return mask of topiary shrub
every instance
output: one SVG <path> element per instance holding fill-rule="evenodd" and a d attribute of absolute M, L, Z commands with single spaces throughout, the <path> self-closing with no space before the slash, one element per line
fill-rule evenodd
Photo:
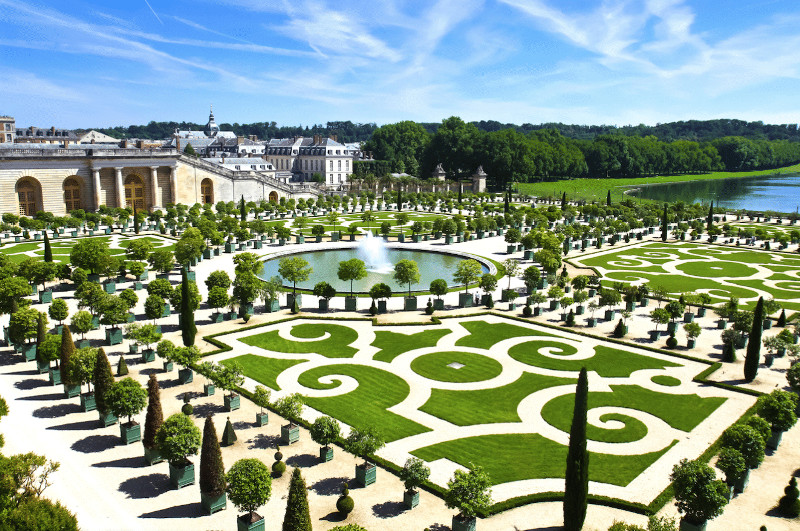
<path fill-rule="evenodd" d="M 120 356 L 119 362 L 118 363 L 116 375 L 119 377 L 120 376 L 126 376 L 129 374 L 129 370 L 124 356 Z"/>
<path fill-rule="evenodd" d="M 723 347 L 722 360 L 725 362 L 731 363 L 736 361 L 736 350 L 732 342 L 724 342 Z"/>
<path fill-rule="evenodd" d="M 276 445 L 276 451 L 274 455 L 275 461 L 272 466 L 272 470 L 273 476 L 277 478 L 282 476 L 285 473 L 286 467 L 285 463 L 282 461 L 283 455 L 280 450 L 280 447 Z"/>
<path fill-rule="evenodd" d="M 370 314 L 373 316 L 377 315 L 377 307 L 374 300 L 373 300 L 369 310 Z"/>
<path fill-rule="evenodd" d="M 568 327 L 574 327 L 575 325 L 575 315 L 572 309 L 570 311 L 565 321 L 565 325 Z"/>
<path fill-rule="evenodd" d="M 752 415 L 744 423 L 744 424 L 753 428 L 766 442 L 771 436 L 772 429 L 768 421 L 761 417 L 757 415 Z"/>
<path fill-rule="evenodd" d="M 666 344 L 667 348 L 673 349 L 677 347 L 678 343 L 677 339 L 675 338 L 674 334 L 667 339 Z"/>
<path fill-rule="evenodd" d="M 242 318 L 244 322 L 244 323 L 248 323 L 251 318 L 251 316 L 249 313 L 245 313 Z"/>
<path fill-rule="evenodd" d="M 778 506 L 778 511 L 784 516 L 793 518 L 800 515 L 800 492 L 797 487 L 797 481 L 795 477 L 792 477 L 788 485 L 784 490 L 785 494 L 779 501 Z"/>
<path fill-rule="evenodd" d="M 529 304 L 526 304 L 522 312 L 524 317 L 531 317 L 532 313 L 532 309 Z"/>
<path fill-rule="evenodd" d="M 342 494 L 337 500 L 336 505 L 337 511 L 344 515 L 346 517 L 353 511 L 354 507 L 354 501 L 349 495 L 348 483 L 344 483 L 342 489 Z"/>

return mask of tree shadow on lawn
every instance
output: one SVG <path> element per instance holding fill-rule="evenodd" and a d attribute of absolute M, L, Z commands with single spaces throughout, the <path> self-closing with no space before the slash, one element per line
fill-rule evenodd
<path fill-rule="evenodd" d="M 286 460 L 287 467 L 288 466 L 303 468 L 314 466 L 320 463 L 319 457 L 315 455 L 311 454 L 300 454 L 289 457 Z"/>
<path fill-rule="evenodd" d="M 341 493 L 343 484 L 348 482 L 348 485 L 353 482 L 352 478 L 346 477 L 333 477 L 319 480 L 310 486 L 309 489 L 312 490 L 321 496 L 327 496 L 340 495 Z"/>
<path fill-rule="evenodd" d="M 268 435 L 260 433 L 251 438 L 246 441 L 247 447 L 249 449 L 274 449 L 276 445 L 280 443 L 281 437 L 278 435 Z"/>
<path fill-rule="evenodd" d="M 14 387 L 21 390 L 30 390 L 42 387 L 51 386 L 50 381 L 36 378 L 30 378 L 25 380 L 19 381 L 14 383 Z"/>
<path fill-rule="evenodd" d="M 135 499 L 147 499 L 156 497 L 171 490 L 168 474 L 159 473 L 152 473 L 150 474 L 136 477 L 125 480 L 119 485 L 118 490 L 127 495 L 128 498 Z"/>
<path fill-rule="evenodd" d="M 120 440 L 119 437 L 111 435 L 91 435 L 89 436 L 77 441 L 71 445 L 70 449 L 83 453 L 96 453 L 111 449 L 118 445 Z"/>
<path fill-rule="evenodd" d="M 158 519 L 177 518 L 198 518 L 204 516 L 201 505 L 200 503 L 188 503 L 186 504 L 174 506 L 163 509 L 141 514 L 138 518 L 154 518 Z"/>
<path fill-rule="evenodd" d="M 388 501 L 383 503 L 373 505 L 372 508 L 373 514 L 377 517 L 382 519 L 395 517 L 405 512 L 408 508 L 403 502 Z"/>
<path fill-rule="evenodd" d="M 69 423 L 53 426 L 46 428 L 50 430 L 61 431 L 86 431 L 96 429 L 99 427 L 99 422 L 96 418 L 92 420 L 88 420 Z"/>
<path fill-rule="evenodd" d="M 130 457 L 95 463 L 91 466 L 99 468 L 143 468 L 146 466 L 146 462 L 143 456 L 137 456 L 135 457 Z"/>
<path fill-rule="evenodd" d="M 60 404 L 50 406 L 45 406 L 37 409 L 32 412 L 32 416 L 39 418 L 51 418 L 62 417 L 72 413 L 77 413 L 82 411 L 78 404 L 70 403 Z"/>

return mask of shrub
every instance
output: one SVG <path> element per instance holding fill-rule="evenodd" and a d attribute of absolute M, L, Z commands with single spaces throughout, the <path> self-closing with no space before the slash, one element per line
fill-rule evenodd
<path fill-rule="evenodd" d="M 187 461 L 188 456 L 197 454 L 201 441 L 201 434 L 190 418 L 182 414 L 173 414 L 165 420 L 156 435 L 157 446 L 162 452 L 165 458 L 174 466 L 183 466 Z"/>
<path fill-rule="evenodd" d="M 260 460 L 252 458 L 238 460 L 231 468 L 226 476 L 227 486 L 226 491 L 230 500 L 237 508 L 248 513 L 250 523 L 257 520 L 255 510 L 265 504 L 270 498 L 272 489 L 272 479 L 267 468 Z"/>
<path fill-rule="evenodd" d="M 291 479 L 285 515 L 282 528 L 283 531 L 312 531 L 312 527 L 309 510 L 308 498 L 308 494 L 306 485 L 299 468 L 294 468 Z"/>
<path fill-rule="evenodd" d="M 795 393 L 800 393 L 800 363 L 795 363 L 788 369 L 787 374 L 787 380 L 790 386 Z"/>
<path fill-rule="evenodd" d="M 724 431 L 721 440 L 722 447 L 734 448 L 740 452 L 745 460 L 747 467 L 752 469 L 758 467 L 763 460 L 765 452 L 765 443 L 762 437 L 756 430 L 749 426 L 741 424 L 735 424 Z"/>
<path fill-rule="evenodd" d="M 285 463 L 282 461 L 275 461 L 271 468 L 272 472 L 275 477 L 281 477 L 285 473 L 286 467 Z"/>
<path fill-rule="evenodd" d="M 730 485 L 741 478 L 747 470 L 746 464 L 743 457 L 739 451 L 732 448 L 723 448 L 720 452 L 715 466 L 725 474 L 726 478 L 726 483 Z"/>
<path fill-rule="evenodd" d="M 126 376 L 130 373 L 124 356 L 120 356 L 118 363 L 117 369 L 116 376 Z"/>
<path fill-rule="evenodd" d="M 203 432 L 203 440 L 201 452 L 199 483 L 201 492 L 210 494 L 214 496 L 218 496 L 224 492 L 226 487 L 223 461 L 219 442 L 217 438 L 216 431 L 211 415 L 207 415 Z"/>
<path fill-rule="evenodd" d="M 354 507 L 354 503 L 353 499 L 349 495 L 348 483 L 344 483 L 342 488 L 342 492 L 341 496 L 337 499 L 336 506 L 337 510 L 346 517 L 348 515 L 353 511 Z"/>
<path fill-rule="evenodd" d="M 110 406 L 106 402 L 106 395 L 111 388 L 114 382 L 114 377 L 111 371 L 111 368 L 104 350 L 100 348 L 97 354 L 94 370 L 93 381 L 95 388 L 95 394 L 96 408 L 98 412 L 104 415 L 108 414 L 110 410 Z"/>
<path fill-rule="evenodd" d="M 675 338 L 674 334 L 667 339 L 666 344 L 667 348 L 673 349 L 677 347 L 678 343 L 677 339 Z"/>
<path fill-rule="evenodd" d="M 715 472 L 707 465 L 699 461 L 690 461 L 684 459 L 674 466 L 670 479 L 673 483 L 677 509 L 691 523 L 698 525 L 721 514 L 727 502 L 728 487 L 721 481 L 715 479 Z"/>
<path fill-rule="evenodd" d="M 771 433 L 772 429 L 768 421 L 763 418 L 756 415 L 752 415 L 743 423 L 752 428 L 761 436 L 764 441 L 766 441 L 771 437 Z"/>
<path fill-rule="evenodd" d="M 156 448 L 156 435 L 158 431 L 163 423 L 163 415 L 160 400 L 160 390 L 156 376 L 151 374 L 148 381 L 148 404 L 146 416 L 144 433 L 142 441 L 144 446 L 149 449 Z"/>
<path fill-rule="evenodd" d="M 795 410 L 797 406 L 797 395 L 792 393 L 776 389 L 769 394 L 760 396 L 757 401 L 757 411 L 760 416 L 770 423 L 772 430 L 777 431 L 786 431 L 792 427 L 797 421 Z"/>
<path fill-rule="evenodd" d="M 53 502 L 49 499 L 38 497 L 31 497 L 5 514 L 2 528 L 19 530 L 50 529 L 57 529 L 63 531 L 78 531 L 77 518 L 65 507 L 59 502 Z"/>
<path fill-rule="evenodd" d="M 522 312 L 524 317 L 531 317 L 532 313 L 532 310 L 529 304 L 526 304 L 524 307 Z"/>
<path fill-rule="evenodd" d="M 779 501 L 778 506 L 778 511 L 784 516 L 792 518 L 796 517 L 800 515 L 800 500 L 797 498 L 800 496 L 800 492 L 797 487 L 797 481 L 795 477 L 792 477 L 788 485 L 784 490 L 785 494 Z"/>

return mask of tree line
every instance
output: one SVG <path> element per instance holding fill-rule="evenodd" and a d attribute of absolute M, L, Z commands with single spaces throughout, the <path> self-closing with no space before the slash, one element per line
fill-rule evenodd
<path fill-rule="evenodd" d="M 497 190 L 510 182 L 530 182 L 560 178 L 627 178 L 653 175 L 756 170 L 781 167 L 800 162 L 800 142 L 784 139 L 775 140 L 753 139 L 737 136 L 726 136 L 703 142 L 687 140 L 664 141 L 654 136 L 627 136 L 623 134 L 601 134 L 590 140 L 569 138 L 556 129 L 541 129 L 524 132 L 511 128 L 487 132 L 455 116 L 444 120 L 432 134 L 423 124 L 407 121 L 380 126 L 365 145 L 365 150 L 373 152 L 374 159 L 385 162 L 372 168 L 427 178 L 439 163 L 450 179 L 468 178 L 480 165 L 487 172 L 489 185 Z"/>

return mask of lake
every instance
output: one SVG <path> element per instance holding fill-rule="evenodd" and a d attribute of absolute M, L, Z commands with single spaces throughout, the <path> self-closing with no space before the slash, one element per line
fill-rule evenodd
<path fill-rule="evenodd" d="M 757 211 L 797 212 L 800 205 L 800 173 L 790 175 L 768 175 L 753 177 L 683 182 L 642 186 L 630 190 L 629 195 L 664 202 L 682 201 L 686 203 L 709 203 L 713 200 L 714 204 L 733 210 L 743 209 Z"/>

